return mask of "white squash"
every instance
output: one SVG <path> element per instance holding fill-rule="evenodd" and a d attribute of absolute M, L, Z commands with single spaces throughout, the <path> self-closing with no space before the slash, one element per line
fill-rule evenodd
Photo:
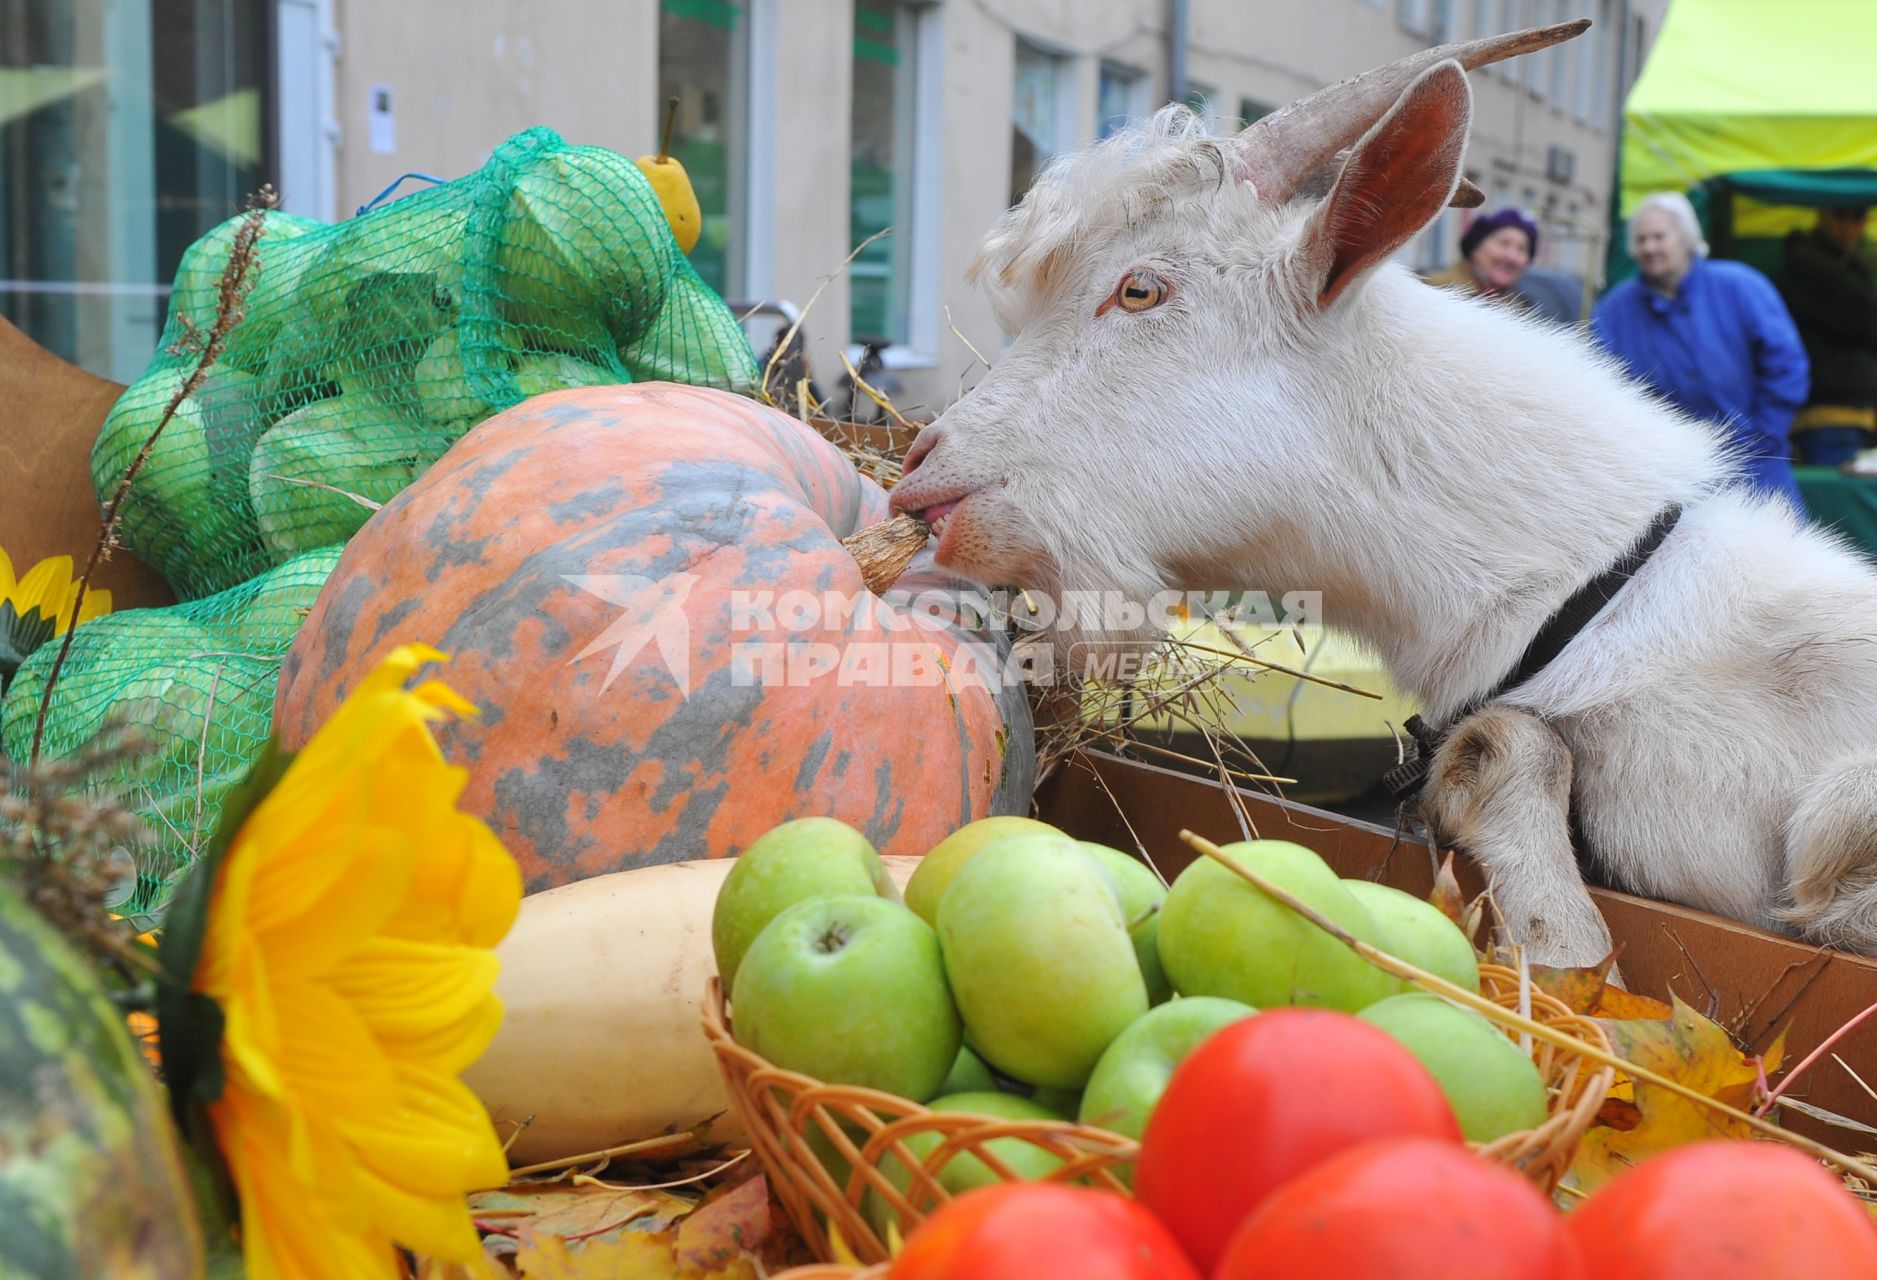
<path fill-rule="evenodd" d="M 533 1118 L 508 1150 L 517 1165 L 566 1157 L 689 1127 L 718 1112 L 711 1139 L 738 1145 L 746 1144 L 699 1021 L 708 981 L 716 972 L 711 943 L 711 919 L 716 896 L 732 864 L 731 858 L 653 865 L 571 883 L 525 898 L 513 929 L 496 951 L 503 967 L 495 989 L 505 1005 L 504 1024 L 482 1058 L 464 1073 L 464 1080 L 486 1105 L 504 1141 L 523 1119 Z M 885 858 L 892 878 L 903 888 L 918 858 Z"/>

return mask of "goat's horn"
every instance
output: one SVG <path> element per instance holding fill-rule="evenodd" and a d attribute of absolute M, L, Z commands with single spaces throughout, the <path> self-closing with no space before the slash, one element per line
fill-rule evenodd
<path fill-rule="evenodd" d="M 1460 208 L 1478 208 L 1485 203 L 1485 192 L 1470 180 L 1462 178 L 1449 202 L 1449 207 Z"/>
<path fill-rule="evenodd" d="M 1420 73 L 1450 58 L 1468 70 L 1546 48 L 1577 36 L 1591 25 L 1588 19 L 1579 20 L 1430 48 L 1322 89 L 1253 123 L 1237 137 L 1240 169 L 1266 203 L 1285 202 L 1339 151 L 1355 142 L 1389 109 Z"/>

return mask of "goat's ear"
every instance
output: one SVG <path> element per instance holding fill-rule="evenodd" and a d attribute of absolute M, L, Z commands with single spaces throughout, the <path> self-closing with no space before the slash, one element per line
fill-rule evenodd
<path fill-rule="evenodd" d="M 1353 147 L 1341 173 L 1306 229 L 1306 259 L 1321 273 L 1315 290 L 1319 307 L 1327 307 L 1370 267 L 1394 253 L 1444 208 L 1457 187 L 1470 116 L 1470 89 L 1459 63 L 1447 60 L 1429 69 L 1411 84 L 1392 109 Z"/>

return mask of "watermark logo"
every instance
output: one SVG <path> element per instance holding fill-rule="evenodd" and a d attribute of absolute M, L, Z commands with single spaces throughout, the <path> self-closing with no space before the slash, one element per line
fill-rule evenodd
<path fill-rule="evenodd" d="M 964 591 L 819 593 L 802 590 L 737 590 L 724 593 L 722 623 L 727 630 L 730 679 L 734 687 L 803 687 L 825 682 L 844 687 L 988 686 L 993 688 L 1076 680 L 1122 683 L 1161 679 L 1189 680 L 1202 673 L 1192 651 L 1156 647 L 1147 636 L 1187 633 L 1207 620 L 1272 628 L 1310 626 L 1322 620 L 1320 592 L 1162 592 L 1142 602 L 1111 591 L 1064 592 L 1059 599 L 1023 592 Z M 682 573 L 656 579 L 632 575 L 566 575 L 566 580 L 622 611 L 607 629 L 573 658 L 577 662 L 611 649 L 613 657 L 602 692 L 653 645 L 685 698 L 689 695 L 690 622 L 684 607 L 699 577 Z M 1059 655 L 1047 632 L 1071 633 L 1076 641 L 1067 655 Z M 990 639 L 1001 632 L 1011 643 Z"/>
<path fill-rule="evenodd" d="M 650 645 L 654 645 L 683 697 L 689 699 L 690 624 L 684 606 L 699 577 L 682 572 L 655 579 L 636 575 L 563 575 L 566 581 L 622 610 L 613 623 L 571 660 L 576 663 L 609 648 L 614 650 L 612 663 L 600 690 L 604 693 L 617 678 Z"/>

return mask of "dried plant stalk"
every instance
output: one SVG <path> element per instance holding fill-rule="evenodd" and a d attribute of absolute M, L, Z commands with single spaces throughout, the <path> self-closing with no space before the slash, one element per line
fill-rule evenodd
<path fill-rule="evenodd" d="M 272 185 L 264 185 L 249 203 L 249 209 L 237 232 L 218 284 L 217 309 L 211 328 L 203 332 L 184 315 L 184 334 L 170 350 L 179 356 L 193 352 L 199 357 L 190 374 L 172 396 L 164 412 L 121 479 L 103 511 L 100 532 L 73 592 L 69 623 L 46 680 L 35 719 L 27 765 L 38 764 L 52 698 L 78 628 L 78 622 L 95 568 L 116 547 L 121 508 L 157 441 L 183 402 L 198 391 L 211 365 L 221 357 L 229 334 L 245 317 L 245 300 L 261 268 L 254 247 L 265 231 L 265 214 L 279 202 Z"/>
<path fill-rule="evenodd" d="M 869 591 L 878 594 L 890 589 L 902 575 L 929 538 L 931 526 L 909 515 L 901 514 L 888 520 L 871 525 L 843 540 L 842 544 L 860 565 L 865 585 Z"/>

